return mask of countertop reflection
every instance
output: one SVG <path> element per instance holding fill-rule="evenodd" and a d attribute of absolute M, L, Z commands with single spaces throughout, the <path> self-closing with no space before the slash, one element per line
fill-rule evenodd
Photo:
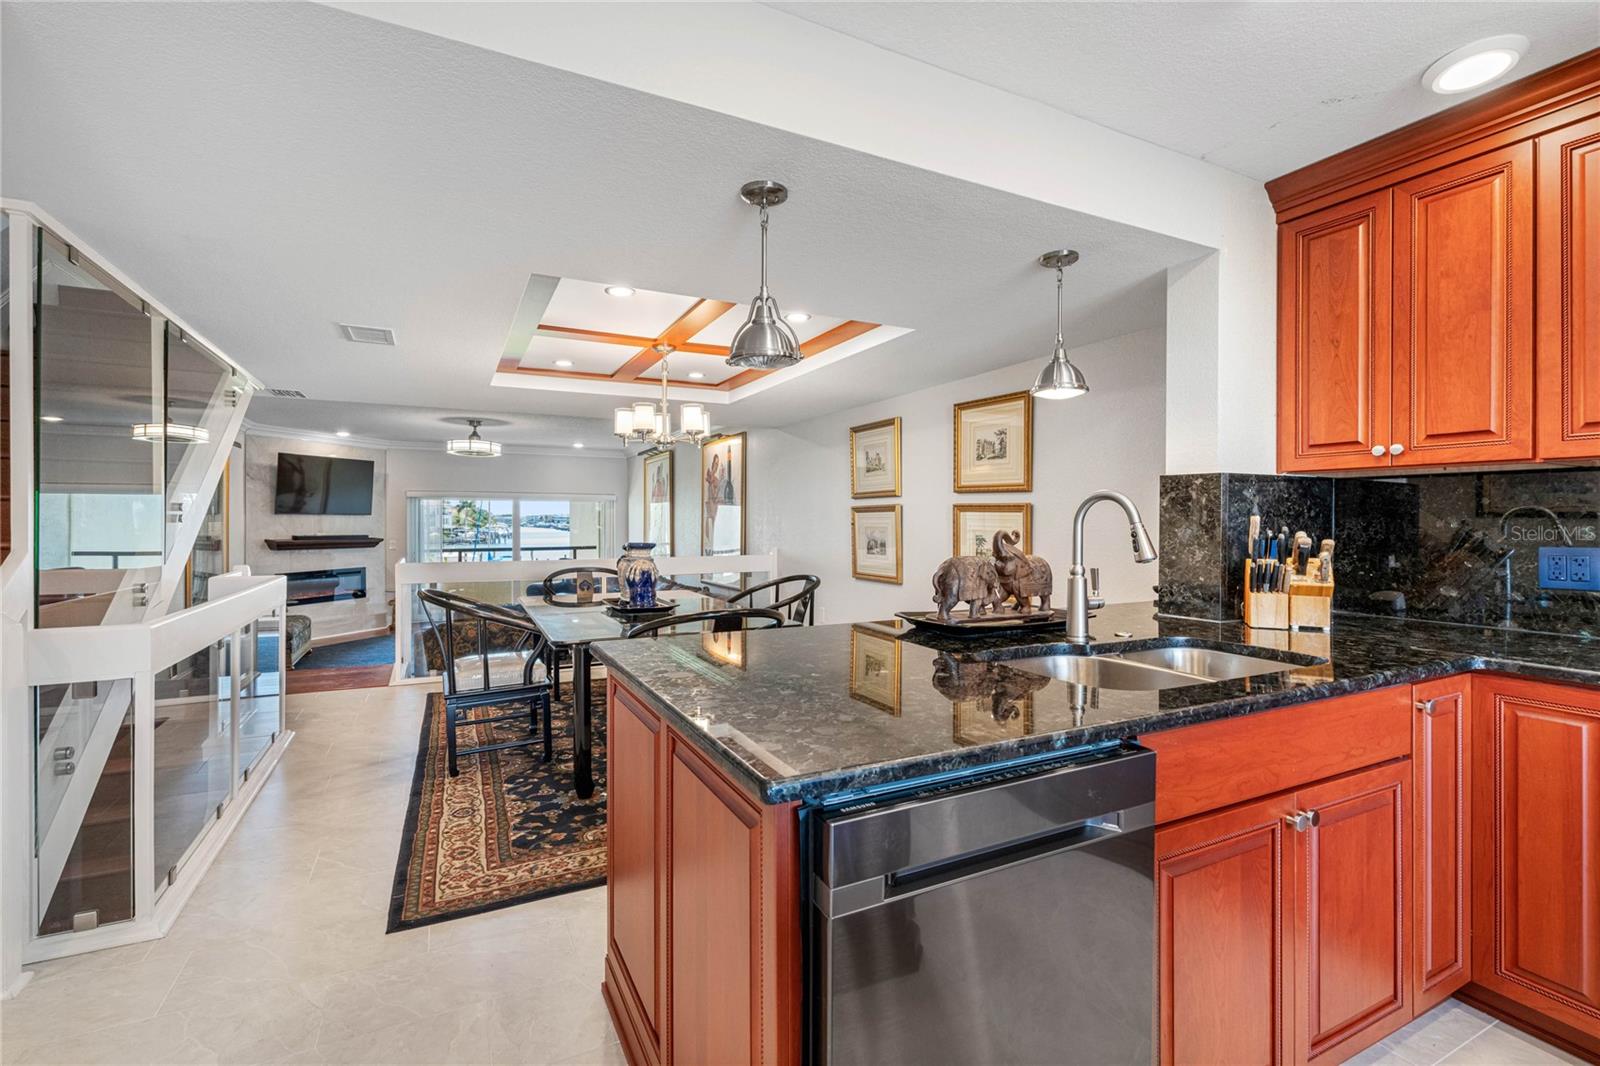
<path fill-rule="evenodd" d="M 1091 646 L 1067 644 L 1061 631 L 1027 635 L 994 635 L 970 641 L 914 633 L 900 620 L 601 643 L 594 646 L 595 655 L 764 803 L 815 799 L 834 793 L 988 764 L 1351 692 L 1482 668 L 1584 683 L 1600 683 L 1600 642 L 1541 634 L 1345 615 L 1337 616 L 1331 633 L 1247 630 L 1239 624 L 1156 618 L 1149 604 L 1120 604 L 1097 612 Z M 1007 663 L 1007 659 L 1055 652 L 1126 651 L 1173 639 L 1200 642 L 1285 660 L 1285 672 L 1150 691 L 1098 688 L 1057 680 Z"/>

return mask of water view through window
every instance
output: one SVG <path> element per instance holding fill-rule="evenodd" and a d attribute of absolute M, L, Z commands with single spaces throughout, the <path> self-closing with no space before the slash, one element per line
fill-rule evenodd
<path fill-rule="evenodd" d="M 502 561 L 516 559 L 563 559 L 607 557 L 614 553 L 610 533 L 615 503 L 612 497 L 585 499 L 566 497 L 449 497 L 413 496 L 408 501 L 410 517 L 409 559 L 426 562 Z"/>

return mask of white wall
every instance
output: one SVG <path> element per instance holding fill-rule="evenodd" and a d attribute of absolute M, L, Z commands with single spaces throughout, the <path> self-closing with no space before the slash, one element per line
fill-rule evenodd
<path fill-rule="evenodd" d="M 610 495 L 616 497 L 616 528 L 611 539 L 619 551 L 626 527 L 625 513 L 628 506 L 629 467 L 622 453 L 573 449 L 537 454 L 506 454 L 491 460 L 466 459 L 445 454 L 440 446 L 423 449 L 395 447 L 388 451 L 389 486 L 387 560 L 391 580 L 394 564 L 405 557 L 407 530 L 406 494 L 470 493 Z"/>
<path fill-rule="evenodd" d="M 1070 560 L 1071 521 L 1077 505 L 1093 490 L 1111 488 L 1130 494 L 1159 540 L 1158 480 L 1164 463 L 1165 337 L 1157 328 L 1074 349 L 1071 355 L 1091 380 L 1089 396 L 1066 401 L 1036 401 L 1034 411 L 1034 490 L 1030 493 L 958 494 L 952 490 L 953 404 L 1029 387 L 1045 357 L 780 429 L 752 429 L 748 438 L 748 551 L 778 551 L 784 571 L 819 575 L 819 622 L 843 622 L 888 617 L 895 611 L 928 609 L 932 571 L 951 553 L 952 505 L 1025 501 L 1033 504 L 1033 549 L 1052 563 L 1061 590 Z M 851 500 L 849 485 L 848 427 L 893 416 L 902 418 L 903 495 L 897 499 Z M 894 502 L 903 505 L 904 583 L 898 586 L 853 579 L 850 567 L 850 507 Z M 1101 568 L 1103 587 L 1109 601 L 1152 601 L 1157 571 L 1132 562 L 1125 519 L 1113 506 L 1091 513 L 1086 530 L 1086 560 Z M 697 449 L 684 446 L 674 450 L 676 554 L 698 551 L 699 470 Z M 631 535 L 642 534 L 642 463 L 629 459 L 629 514 Z"/>

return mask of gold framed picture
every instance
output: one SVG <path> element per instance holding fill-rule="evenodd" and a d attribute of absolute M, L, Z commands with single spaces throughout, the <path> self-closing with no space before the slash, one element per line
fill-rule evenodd
<path fill-rule="evenodd" d="M 851 698 L 896 717 L 901 714 L 901 643 L 893 637 L 859 625 L 853 625 L 851 631 L 851 661 L 850 692 Z"/>
<path fill-rule="evenodd" d="M 746 434 L 741 432 L 706 440 L 701 447 L 701 555 L 744 554 L 746 541 Z"/>
<path fill-rule="evenodd" d="M 1031 533 L 1032 505 L 1028 503 L 953 505 L 952 555 L 974 555 L 985 558 L 993 557 L 992 543 L 995 532 L 1021 532 L 1021 548 L 1024 553 L 1032 552 Z"/>
<path fill-rule="evenodd" d="M 644 493 L 645 506 L 644 513 L 645 541 L 656 545 L 653 554 L 671 556 L 673 547 L 674 509 L 673 455 L 669 450 L 646 455 L 643 465 Z"/>
<path fill-rule="evenodd" d="M 851 498 L 893 497 L 901 495 L 901 420 L 895 417 L 850 428 L 851 476 Z"/>
<path fill-rule="evenodd" d="M 856 579 L 902 584 L 902 565 L 901 506 L 897 504 L 852 507 L 852 574 Z"/>
<path fill-rule="evenodd" d="M 1026 390 L 954 405 L 954 492 L 1029 492 L 1032 487 L 1032 396 Z"/>

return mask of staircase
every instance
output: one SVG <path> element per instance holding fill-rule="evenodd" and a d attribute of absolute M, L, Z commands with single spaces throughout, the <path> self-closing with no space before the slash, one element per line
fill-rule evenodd
<path fill-rule="evenodd" d="M 118 733 L 67 858 L 55 890 L 42 916 L 39 935 L 71 931 L 76 916 L 94 914 L 93 925 L 130 919 L 134 913 L 133 858 L 133 787 L 132 724 L 125 721 Z"/>

